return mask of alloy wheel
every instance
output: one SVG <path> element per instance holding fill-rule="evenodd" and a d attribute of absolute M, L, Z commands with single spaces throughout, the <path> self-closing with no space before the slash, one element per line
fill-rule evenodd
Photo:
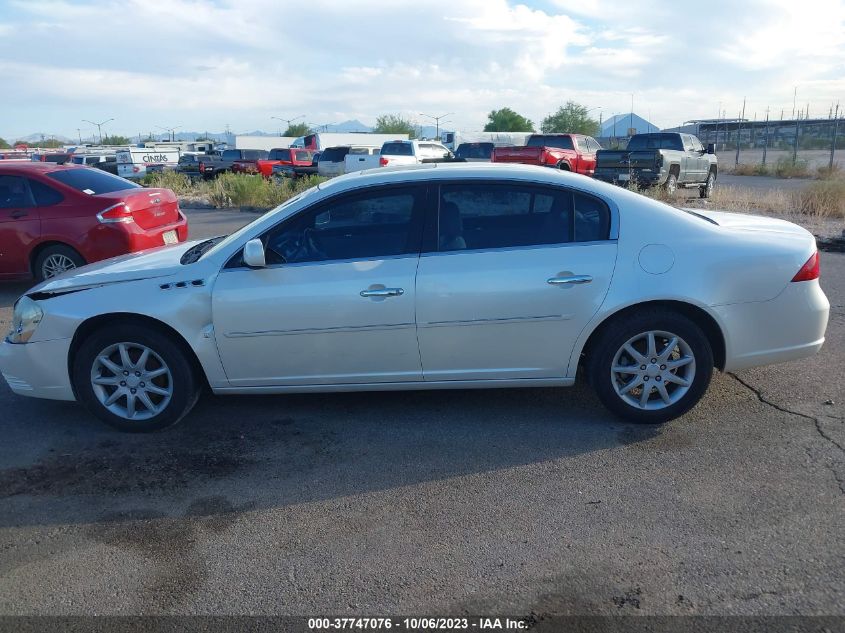
<path fill-rule="evenodd" d="M 76 265 L 70 257 L 60 253 L 56 253 L 46 258 L 42 265 L 42 278 L 47 279 L 60 274 L 68 270 L 75 269 Z"/>
<path fill-rule="evenodd" d="M 694 380 L 696 367 L 695 358 L 690 346 L 680 336 L 664 331 L 648 331 L 632 337 L 621 346 L 614 356 L 611 368 L 611 381 L 617 395 L 630 406 L 640 409 L 653 410 L 663 409 L 679 401 L 689 390 Z"/>
<path fill-rule="evenodd" d="M 103 407 L 119 417 L 132 421 L 147 420 L 161 413 L 168 405 L 173 395 L 173 378 L 169 367 L 155 351 L 143 345 L 129 342 L 121 342 L 106 347 L 95 358 L 91 371 L 91 384 L 95 395 Z"/>

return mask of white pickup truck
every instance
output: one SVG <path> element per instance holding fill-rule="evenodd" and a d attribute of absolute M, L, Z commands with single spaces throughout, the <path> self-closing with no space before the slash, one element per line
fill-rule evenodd
<path fill-rule="evenodd" d="M 346 173 L 378 166 L 378 157 L 381 146 L 357 145 L 331 147 L 323 150 L 318 163 L 318 174 L 322 176 L 331 177 L 342 175 Z"/>
<path fill-rule="evenodd" d="M 392 141 L 384 143 L 381 150 L 379 161 L 379 166 L 395 166 L 435 162 L 454 157 L 451 151 L 439 142 L 420 140 L 410 140 L 406 141 Z"/>

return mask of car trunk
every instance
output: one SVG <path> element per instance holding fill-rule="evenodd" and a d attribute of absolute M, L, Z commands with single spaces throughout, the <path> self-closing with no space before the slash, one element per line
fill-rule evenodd
<path fill-rule="evenodd" d="M 135 223 L 144 230 L 148 230 L 178 222 L 181 219 L 177 196 L 168 189 L 160 189 L 140 188 L 99 195 L 98 198 L 110 201 L 109 204 L 125 203 L 131 212 Z"/>

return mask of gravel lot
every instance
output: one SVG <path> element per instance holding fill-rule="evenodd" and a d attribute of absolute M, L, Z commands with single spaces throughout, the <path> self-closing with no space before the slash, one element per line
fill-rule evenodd
<path fill-rule="evenodd" d="M 704 400 L 689 414 L 660 428 L 631 426 L 611 418 L 587 388 L 310 395 L 217 398 L 207 394 L 183 424 L 161 434 L 134 436 L 110 431 L 74 404 L 24 399 L 0 385 L 0 608 L 2 614 L 455 614 L 497 611 L 515 614 L 845 614 L 845 541 L 845 387 L 845 254 L 822 254 L 822 284 L 834 306 L 825 347 L 814 359 L 728 375 L 717 374 Z M 235 212 L 191 211 L 194 237 L 226 232 L 253 217 Z M 0 284 L 0 328 L 7 328 L 11 304 L 26 285 Z"/>

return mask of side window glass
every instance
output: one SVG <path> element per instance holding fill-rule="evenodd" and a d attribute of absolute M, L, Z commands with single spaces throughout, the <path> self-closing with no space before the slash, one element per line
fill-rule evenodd
<path fill-rule="evenodd" d="M 26 181 L 23 177 L 13 176 L 0 176 L 0 208 L 28 208 L 34 206 Z"/>
<path fill-rule="evenodd" d="M 445 186 L 441 188 L 438 229 L 438 246 L 440 251 L 449 251 L 469 249 L 486 249 L 564 243 L 572 240 L 572 217 L 571 196 L 567 191 L 524 186 L 498 186 L 466 184 Z"/>
<path fill-rule="evenodd" d="M 64 199 L 62 194 L 54 189 L 36 180 L 29 179 L 28 183 L 35 202 L 36 206 L 41 207 L 50 206 L 61 203 Z"/>
<path fill-rule="evenodd" d="M 394 256 L 418 251 L 422 222 L 424 189 L 413 187 L 403 187 L 344 197 L 319 207 L 315 210 L 306 211 L 274 228 L 263 237 L 268 264 L 295 263 Z"/>
<path fill-rule="evenodd" d="M 574 221 L 575 241 L 582 242 L 605 240 L 609 238 L 610 212 L 606 204 L 597 198 L 579 193 L 574 193 Z"/>

